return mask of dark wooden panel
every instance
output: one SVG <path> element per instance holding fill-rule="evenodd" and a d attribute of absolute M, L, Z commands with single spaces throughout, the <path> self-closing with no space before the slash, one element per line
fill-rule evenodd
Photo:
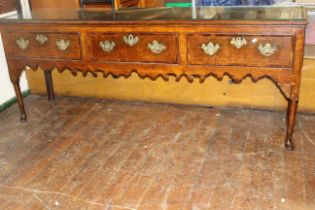
<path fill-rule="evenodd" d="M 210 65 L 232 65 L 245 66 L 268 67 L 292 67 L 293 53 L 293 41 L 292 37 L 284 36 L 247 36 L 241 37 L 247 39 L 247 44 L 239 49 L 233 46 L 230 42 L 234 36 L 235 39 L 238 36 L 202 35 L 188 35 L 188 60 L 189 64 Z M 258 47 L 261 44 L 265 44 L 269 43 L 277 46 L 277 51 L 273 55 L 269 56 L 264 56 L 259 52 Z M 205 53 L 201 48 L 202 43 L 207 45 L 210 41 L 215 45 L 218 44 L 220 45 L 220 49 L 214 55 L 210 56 Z"/>
<path fill-rule="evenodd" d="M 12 11 L 16 10 L 17 4 L 16 5 L 16 0 L 0 0 L 0 14 L 6 13 Z"/>
<path fill-rule="evenodd" d="M 45 8 L 79 8 L 80 6 L 80 0 L 30 0 L 31 5 L 32 9 Z"/>

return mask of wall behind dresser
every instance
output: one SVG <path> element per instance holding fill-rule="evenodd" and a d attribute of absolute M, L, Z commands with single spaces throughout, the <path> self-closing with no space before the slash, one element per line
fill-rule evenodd
<path fill-rule="evenodd" d="M 135 73 L 128 79 L 123 78 L 113 79 L 110 75 L 106 80 L 100 75 L 96 78 L 90 75 L 83 77 L 79 73 L 77 77 L 73 77 L 70 72 L 66 71 L 61 74 L 54 70 L 53 74 L 55 89 L 57 95 L 77 96 L 107 98 L 130 100 L 137 100 L 153 102 L 160 102 L 186 104 L 208 105 L 230 107 L 238 107 L 270 109 L 284 110 L 287 105 L 286 101 L 272 82 L 265 78 L 254 84 L 249 77 L 240 84 L 234 84 L 226 76 L 222 81 L 218 81 L 214 78 L 207 78 L 201 85 L 197 79 L 191 84 L 184 77 L 177 83 L 172 76 L 168 82 L 159 77 L 155 82 L 147 78 L 143 80 L 138 77 Z M 315 111 L 315 60 L 307 59 L 304 62 L 301 91 L 301 95 L 299 107 L 301 111 Z M 45 86 L 43 78 L 43 73 L 40 71 L 35 72 L 29 71 L 27 73 L 32 93 L 41 94 L 45 94 Z"/>
<path fill-rule="evenodd" d="M 5 57 L 2 41 L 1 36 L 0 37 L 0 88 L 0 105 L 1 105 L 16 96 L 15 95 L 14 90 L 11 84 L 9 77 L 7 63 Z M 13 18 L 17 17 L 17 14 L 13 6 L 12 7 L 11 3 L 9 8 L 7 7 L 2 11 L 6 12 L 2 14 L 1 13 L 0 18 Z M 25 74 L 22 74 L 21 81 L 21 85 L 22 91 L 24 91 L 28 90 L 28 85 L 26 79 Z M 27 10 L 29 6 L 28 4 L 28 0 L 21 0 L 21 6 L 23 11 Z"/>

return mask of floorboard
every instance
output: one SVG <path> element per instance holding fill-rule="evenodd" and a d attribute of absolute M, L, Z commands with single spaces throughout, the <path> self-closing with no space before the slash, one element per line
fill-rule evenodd
<path fill-rule="evenodd" d="M 29 121 L 23 124 L 18 121 L 19 113 L 17 106 L 13 106 L 0 114 L 0 209 L 102 209 L 157 210 L 161 209 L 188 210 L 266 210 L 270 209 L 289 210 L 315 210 L 315 115 L 299 113 L 294 138 L 296 150 L 292 152 L 285 150 L 283 146 L 285 113 L 280 112 L 234 109 L 226 109 L 137 102 L 65 97 L 60 97 L 54 102 L 49 102 L 43 96 L 30 96 L 25 100 Z"/>

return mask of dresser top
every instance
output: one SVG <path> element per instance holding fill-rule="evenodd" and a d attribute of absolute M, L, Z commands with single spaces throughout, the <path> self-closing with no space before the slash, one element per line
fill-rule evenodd
<path fill-rule="evenodd" d="M 284 7 L 276 6 L 268 6 L 250 7 L 245 7 L 176 7 L 143 8 L 129 9 L 123 9 L 114 11 L 110 10 L 90 9 L 41 9 L 29 11 L 24 11 L 24 14 L 12 19 L 1 19 L 0 22 L 45 22 L 49 21 L 58 22 L 92 22 L 96 22 L 139 21 L 143 22 L 166 21 L 201 21 L 205 20 L 220 21 L 228 21 L 232 20 L 239 21 L 288 21 L 292 22 L 297 21 L 306 21 L 306 13 L 304 8 L 299 6 L 288 6 Z"/>

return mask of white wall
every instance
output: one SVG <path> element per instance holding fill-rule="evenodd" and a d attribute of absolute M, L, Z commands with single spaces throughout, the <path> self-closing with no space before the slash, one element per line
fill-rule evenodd
<path fill-rule="evenodd" d="M 9 78 L 7 63 L 5 57 L 1 35 L 0 38 L 0 105 L 9 100 L 15 96 L 14 90 Z M 25 73 L 23 73 L 20 80 L 20 84 L 22 91 L 24 91 L 28 89 L 27 81 L 25 75 Z M 29 5 L 27 0 L 21 0 L 21 3 L 23 12 L 29 8 Z M 6 14 L 7 18 L 14 18 L 16 17 L 16 13 L 9 13 L 11 14 Z"/>

